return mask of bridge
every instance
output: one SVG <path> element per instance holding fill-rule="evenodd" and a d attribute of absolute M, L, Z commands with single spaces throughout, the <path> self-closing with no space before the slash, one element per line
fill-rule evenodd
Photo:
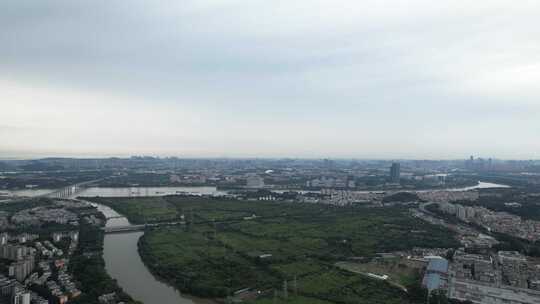
<path fill-rule="evenodd" d="M 58 198 L 65 199 L 70 198 L 75 196 L 86 189 L 84 186 L 81 186 L 77 184 L 59 189 L 51 193 L 46 194 L 45 196 L 51 198 Z"/>
<path fill-rule="evenodd" d="M 107 220 L 112 219 L 125 218 L 125 216 L 119 215 L 117 216 L 111 216 L 107 217 Z"/>
<path fill-rule="evenodd" d="M 139 231 L 143 231 L 146 229 L 146 225 L 127 225 L 129 226 L 124 226 L 106 227 L 102 228 L 104 232 L 104 233 L 109 234 L 115 233 L 130 232 Z"/>
<path fill-rule="evenodd" d="M 77 195 L 85 190 L 87 185 L 100 181 L 107 178 L 102 178 L 94 180 L 79 183 L 61 188 L 53 192 L 43 195 L 44 197 L 66 199 L 76 197 Z"/>
<path fill-rule="evenodd" d="M 120 233 L 126 232 L 143 231 L 148 228 L 154 228 L 158 227 L 171 226 L 183 225 L 187 224 L 183 221 L 177 221 L 179 222 L 174 222 L 154 223 L 150 224 L 130 225 L 123 226 L 103 227 L 102 230 L 103 230 L 105 234 Z"/>

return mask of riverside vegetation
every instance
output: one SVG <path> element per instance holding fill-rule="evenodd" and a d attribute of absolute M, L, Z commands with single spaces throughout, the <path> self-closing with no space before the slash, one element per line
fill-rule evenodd
<path fill-rule="evenodd" d="M 253 303 L 272 303 L 275 291 L 283 298 L 285 294 L 283 285 L 287 282 L 289 295 L 287 303 L 418 303 L 426 301 L 419 287 L 419 277 L 410 278 L 409 294 L 385 282 L 379 281 L 336 267 L 334 263 L 354 257 L 371 258 L 377 253 L 409 249 L 413 247 L 454 247 L 458 245 L 452 233 L 444 228 L 428 224 L 410 216 L 405 207 L 375 208 L 351 207 L 338 208 L 322 205 L 273 202 L 254 202 L 202 197 L 167 196 L 162 197 L 128 198 L 91 198 L 96 202 L 108 205 L 126 216 L 134 223 L 166 221 L 184 218 L 188 224 L 183 226 L 165 227 L 148 230 L 139 242 L 139 251 L 145 263 L 153 273 L 183 292 L 202 297 L 215 298 L 225 298 L 242 289 L 260 290 L 260 295 Z"/>

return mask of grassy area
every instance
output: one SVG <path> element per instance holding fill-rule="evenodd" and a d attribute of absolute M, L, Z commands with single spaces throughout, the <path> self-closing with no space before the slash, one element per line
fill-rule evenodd
<path fill-rule="evenodd" d="M 141 255 L 148 266 L 159 276 L 174 282 L 179 289 L 189 292 L 195 295 L 211 297 L 222 297 L 235 290 L 243 288 L 247 282 L 255 282 L 260 286 L 273 285 L 275 278 L 267 275 L 264 269 L 259 269 L 252 261 L 232 250 L 225 247 L 218 241 L 208 237 L 211 232 L 207 229 L 198 227 L 187 233 L 180 228 L 163 229 L 145 234 L 139 245 Z"/>
<path fill-rule="evenodd" d="M 281 274 L 283 277 L 290 278 L 297 276 L 297 278 L 301 278 L 308 275 L 315 274 L 326 271 L 329 268 L 320 261 L 311 259 L 307 259 L 303 261 L 296 261 L 291 263 L 273 264 L 270 268 L 275 271 Z"/>
<path fill-rule="evenodd" d="M 383 208 L 336 208 L 317 205 L 268 202 L 251 202 L 219 199 L 169 196 L 161 198 L 104 199 L 108 205 L 127 215 L 132 220 L 153 214 L 162 219 L 164 215 L 185 214 L 189 224 L 182 227 L 168 227 L 147 231 L 139 243 L 139 249 L 144 261 L 153 272 L 185 292 L 204 297 L 224 297 L 244 288 L 261 291 L 262 298 L 253 303 L 273 302 L 273 290 L 282 291 L 285 279 L 293 296 L 295 289 L 298 293 L 298 297 L 291 297 L 286 301 L 280 298 L 277 303 L 411 303 L 405 293 L 388 283 L 367 278 L 363 275 L 338 268 L 334 264 L 349 257 L 358 256 L 370 257 L 379 252 L 408 249 L 414 246 L 433 247 L 452 247 L 457 245 L 452 233 L 440 227 L 427 224 L 410 216 L 407 209 L 399 207 Z M 243 217 L 257 215 L 250 220 Z"/>
<path fill-rule="evenodd" d="M 265 297 L 252 301 L 247 302 L 247 303 L 252 304 L 331 304 L 334 302 L 331 302 L 314 298 L 299 296 L 292 296 L 287 299 L 284 299 L 280 297 L 276 297 L 276 300 L 272 297 Z"/>
<path fill-rule="evenodd" d="M 298 282 L 298 288 L 302 294 L 315 298 L 338 303 L 347 303 L 368 304 L 383 303 L 388 304 L 409 303 L 404 293 L 398 289 L 384 282 L 367 278 L 353 273 L 336 269 L 332 269 L 315 275 L 311 275 L 304 278 Z"/>
<path fill-rule="evenodd" d="M 394 258 L 392 259 L 374 259 L 367 263 L 345 262 L 340 262 L 336 263 L 337 267 L 356 273 L 370 273 L 378 275 L 388 275 L 388 281 L 403 286 L 411 285 L 421 272 L 421 267 L 417 264 L 411 263 L 405 258 Z"/>

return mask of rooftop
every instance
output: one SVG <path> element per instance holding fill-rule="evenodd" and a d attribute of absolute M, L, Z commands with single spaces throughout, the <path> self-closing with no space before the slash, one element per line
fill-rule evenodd
<path fill-rule="evenodd" d="M 449 265 L 447 260 L 442 258 L 436 258 L 434 259 L 430 259 L 426 272 L 428 273 L 433 272 L 447 273 L 448 271 L 448 265 Z"/>
<path fill-rule="evenodd" d="M 442 282 L 441 277 L 439 274 L 435 273 L 429 273 L 428 275 L 427 273 L 423 279 L 423 285 L 430 291 L 435 290 L 440 288 L 442 284 L 440 283 Z"/>

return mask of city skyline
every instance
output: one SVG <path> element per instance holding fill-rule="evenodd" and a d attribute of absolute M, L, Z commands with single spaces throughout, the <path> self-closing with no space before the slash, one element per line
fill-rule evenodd
<path fill-rule="evenodd" d="M 224 0 L 220 1 L 159 1 L 150 5 L 144 1 L 105 2 L 48 0 L 39 2 L 7 0 L 0 4 L 0 77 L 0 158 L 32 158 L 54 156 L 113 156 L 146 155 L 196 157 L 254 157 L 420 159 L 463 159 L 472 154 L 502 159 L 539 159 L 540 107 L 536 85 L 540 79 L 540 41 L 538 37 L 540 6 L 536 1 L 522 1 L 517 5 L 509 1 L 380 1 L 316 1 L 298 0 L 282 2 Z"/>

